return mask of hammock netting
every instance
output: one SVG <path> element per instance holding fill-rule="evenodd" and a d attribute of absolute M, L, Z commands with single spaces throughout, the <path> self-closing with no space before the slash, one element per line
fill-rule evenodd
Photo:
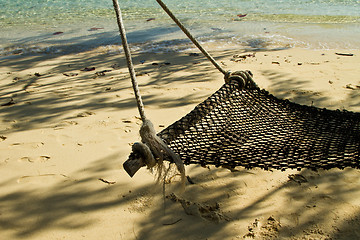
<path fill-rule="evenodd" d="M 217 91 L 207 99 L 194 108 L 191 112 L 162 131 L 158 135 L 175 153 L 179 155 L 184 164 L 199 164 L 203 166 L 210 165 L 231 167 L 242 166 L 246 168 L 280 169 L 295 168 L 323 169 L 338 168 L 342 169 L 346 167 L 360 168 L 359 160 L 360 140 L 360 114 L 346 111 L 330 110 L 296 104 L 286 100 L 279 99 L 256 86 L 248 72 L 242 72 L 238 76 L 234 76 Z M 128 158 L 134 158 L 136 153 L 132 152 Z"/>

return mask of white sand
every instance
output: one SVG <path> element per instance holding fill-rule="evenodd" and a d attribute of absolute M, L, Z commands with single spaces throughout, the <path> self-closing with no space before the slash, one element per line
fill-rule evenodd
<path fill-rule="evenodd" d="M 177 197 L 191 201 L 185 210 L 180 203 L 167 199 L 165 203 L 165 214 L 161 186 L 154 184 L 154 177 L 144 167 L 131 179 L 121 167 L 130 153 L 132 143 L 140 140 L 138 133 L 140 123 L 128 73 L 123 56 L 109 54 L 96 50 L 75 55 L 59 56 L 22 56 L 10 57 L 0 62 L 0 105 L 9 103 L 12 97 L 15 105 L 0 107 L 0 239 L 7 239 L 191 239 L 360 239 L 360 170 L 350 169 L 313 172 L 309 170 L 297 171 L 271 171 L 238 169 L 234 172 L 221 168 L 203 168 L 193 165 L 187 167 L 187 173 L 196 184 L 186 186 L 186 191 Z M 251 70 L 258 85 L 277 96 L 303 104 L 334 109 L 346 109 L 352 111 L 360 111 L 360 50 L 350 51 L 354 56 L 339 56 L 334 53 L 346 51 L 289 49 L 279 51 L 257 52 L 255 56 L 239 62 L 232 56 L 244 52 L 231 50 L 210 53 L 228 70 Z M 159 131 L 183 116 L 220 87 L 223 83 L 223 76 L 202 56 L 190 56 L 186 53 L 162 54 L 147 54 L 135 54 L 134 59 L 147 115 Z M 219 204 L 219 208 L 201 215 L 198 207 Z M 112 69 L 103 76 L 96 76 L 95 72 Z M 295 180 L 289 180 L 290 174 L 302 174 Z M 79 71 L 86 67 L 96 67 L 94 71 Z M 173 183 L 167 186 L 167 195 L 171 193 Z"/>

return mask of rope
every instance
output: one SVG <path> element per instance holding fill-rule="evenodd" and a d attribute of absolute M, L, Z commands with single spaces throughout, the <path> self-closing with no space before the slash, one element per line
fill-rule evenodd
<path fill-rule="evenodd" d="M 122 42 L 132 83 L 133 88 L 135 95 L 139 112 L 142 120 L 142 125 L 140 129 L 140 133 L 141 139 L 143 143 L 135 143 L 133 146 L 133 151 L 137 151 L 140 155 L 144 163 L 150 168 L 153 168 L 156 164 L 159 168 L 159 177 L 161 177 L 162 165 L 164 159 L 169 157 L 176 166 L 181 176 L 181 182 L 184 187 L 185 181 L 185 169 L 184 165 L 179 156 L 172 151 L 163 141 L 161 138 L 156 135 L 156 132 L 150 120 L 146 118 L 144 108 L 139 89 L 133 64 L 132 62 L 130 50 L 128 45 L 120 8 L 117 0 L 113 0 L 113 4 L 116 15 L 117 21 Z"/>
<path fill-rule="evenodd" d="M 166 5 L 160 0 L 156 0 L 158 3 L 163 9 L 172 19 L 187 36 L 198 48 L 211 62 L 220 72 L 224 74 L 224 77 L 227 82 L 227 80 L 230 74 L 230 72 L 223 69 L 215 60 L 200 44 L 185 27 L 174 15 Z"/>
<path fill-rule="evenodd" d="M 143 122 L 145 122 L 147 119 L 145 115 L 144 107 L 140 93 L 137 81 L 136 80 L 136 76 L 133 64 L 129 47 L 127 41 L 125 29 L 123 24 L 121 11 L 117 0 L 113 0 L 113 3 L 114 9 L 116 13 L 117 22 L 119 29 L 120 35 L 122 40 L 122 44 L 124 49 L 125 54 L 130 75 L 135 96 L 139 113 Z"/>

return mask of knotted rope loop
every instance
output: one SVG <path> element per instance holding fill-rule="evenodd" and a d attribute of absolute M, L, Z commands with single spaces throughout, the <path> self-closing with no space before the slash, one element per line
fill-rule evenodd
<path fill-rule="evenodd" d="M 258 88 L 252 77 L 253 76 L 251 72 L 247 70 L 248 71 L 237 71 L 229 74 L 231 75 L 228 77 L 228 81 L 227 83 L 231 81 L 229 80 L 234 80 L 238 81 L 241 89 L 253 89 Z"/>
<path fill-rule="evenodd" d="M 139 154 L 147 167 L 150 169 L 154 167 L 155 167 L 156 163 L 155 159 L 149 147 L 145 144 L 141 142 L 137 142 L 132 145 L 132 151 L 135 153 Z"/>
<path fill-rule="evenodd" d="M 185 169 L 184 164 L 181 160 L 179 156 L 172 151 L 157 134 L 151 121 L 146 119 L 140 129 L 140 134 L 142 142 L 146 144 L 149 148 L 155 159 L 157 165 L 162 165 L 162 164 L 165 159 L 169 159 L 170 161 L 171 162 L 175 164 L 181 176 L 181 181 L 184 185 L 185 183 Z"/>
<path fill-rule="evenodd" d="M 230 79 L 229 79 L 232 73 L 230 70 L 228 71 L 224 74 L 224 77 L 225 83 L 229 83 Z"/>

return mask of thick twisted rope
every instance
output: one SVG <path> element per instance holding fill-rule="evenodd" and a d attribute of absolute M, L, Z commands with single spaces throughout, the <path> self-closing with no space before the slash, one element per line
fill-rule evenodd
<path fill-rule="evenodd" d="M 227 80 L 230 74 L 230 72 L 223 69 L 215 60 L 200 44 L 192 35 L 186 28 L 175 16 L 165 4 L 160 0 L 156 0 L 158 3 L 163 9 L 172 19 L 187 36 L 210 61 L 220 72 L 224 74 L 224 77 L 227 82 Z"/>
<path fill-rule="evenodd" d="M 132 85 L 135 95 L 139 112 L 143 123 L 146 119 L 144 108 L 137 81 L 136 80 L 136 76 L 132 61 L 130 50 L 127 42 L 126 33 L 125 29 L 123 24 L 121 11 L 117 0 L 113 0 L 113 4 L 116 15 L 118 25 L 120 34 L 122 40 L 122 44 L 124 49 L 125 54 L 130 75 L 132 83 Z"/>
<path fill-rule="evenodd" d="M 121 11 L 117 0 L 113 0 L 113 4 L 116 15 L 118 25 L 121 38 L 125 54 L 130 75 L 132 84 L 136 99 L 138 109 L 143 123 L 140 129 L 140 134 L 142 143 L 135 143 L 133 146 L 133 151 L 137 151 L 141 157 L 144 163 L 150 168 L 154 167 L 155 165 L 159 166 L 159 178 L 161 177 L 162 165 L 164 158 L 169 157 L 176 166 L 181 176 L 183 186 L 185 182 L 185 168 L 183 163 L 177 154 L 174 153 L 156 134 L 156 132 L 150 120 L 146 118 L 143 104 L 138 85 L 129 47 L 127 41 L 125 29 L 123 24 Z"/>

